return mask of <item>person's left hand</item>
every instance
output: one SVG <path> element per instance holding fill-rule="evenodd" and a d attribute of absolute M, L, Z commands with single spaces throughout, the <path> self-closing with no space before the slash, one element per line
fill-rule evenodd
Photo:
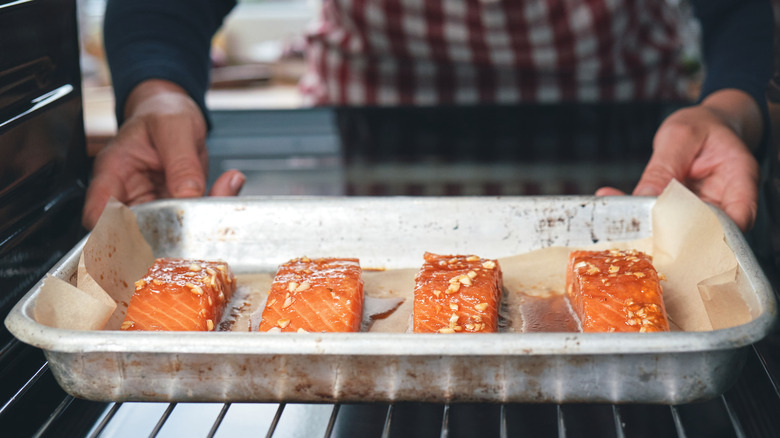
<path fill-rule="evenodd" d="M 763 124 L 759 108 L 750 96 L 740 91 L 729 89 L 713 93 L 700 104 L 681 109 L 673 113 L 661 124 L 653 140 L 653 153 L 633 193 L 639 196 L 658 196 L 672 179 L 677 179 L 702 199 L 722 209 L 744 232 L 752 227 L 756 218 L 758 197 L 759 166 L 750 148 L 756 146 L 760 140 Z M 625 193 L 610 187 L 604 187 L 597 190 L 596 195 L 603 196 L 620 195 Z"/>

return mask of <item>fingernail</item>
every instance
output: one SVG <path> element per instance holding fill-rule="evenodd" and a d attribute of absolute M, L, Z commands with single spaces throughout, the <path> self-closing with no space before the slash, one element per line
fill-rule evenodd
<path fill-rule="evenodd" d="M 246 180 L 245 175 L 241 173 L 237 173 L 230 179 L 229 184 L 230 188 L 236 193 L 241 190 Z"/>
<path fill-rule="evenodd" d="M 199 185 L 196 181 L 192 180 L 186 180 L 179 184 L 174 193 L 174 197 L 198 196 L 202 196 L 202 191 Z"/>
<path fill-rule="evenodd" d="M 660 193 L 653 187 L 649 186 L 644 186 L 637 188 L 637 189 L 634 193 L 634 195 L 639 196 L 656 196 Z"/>

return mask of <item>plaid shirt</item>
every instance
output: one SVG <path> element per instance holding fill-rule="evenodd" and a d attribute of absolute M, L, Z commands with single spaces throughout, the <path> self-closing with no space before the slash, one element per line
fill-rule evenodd
<path fill-rule="evenodd" d="M 677 11 L 661 0 L 325 0 L 319 24 L 308 34 L 307 73 L 300 84 L 311 105 L 424 105 L 534 102 L 541 103 L 681 99 L 684 93 L 678 61 L 680 43 Z"/>

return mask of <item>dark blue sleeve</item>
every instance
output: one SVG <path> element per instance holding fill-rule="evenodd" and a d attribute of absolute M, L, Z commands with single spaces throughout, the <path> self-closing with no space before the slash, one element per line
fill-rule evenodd
<path fill-rule="evenodd" d="M 770 0 L 693 0 L 694 11 L 702 26 L 703 59 L 706 75 L 702 87 L 700 99 L 720 89 L 733 88 L 744 91 L 755 99 L 761 110 L 764 122 L 764 132 L 761 151 L 757 152 L 757 156 L 762 157 L 768 140 L 769 122 L 766 94 L 766 89 L 772 75 L 773 63 L 773 13 Z"/>
<path fill-rule="evenodd" d="M 205 93 L 209 85 L 210 54 L 211 40 L 226 16 L 235 5 L 236 0 L 109 0 L 106 7 L 104 26 L 104 43 L 116 99 L 116 114 L 119 125 L 124 121 L 123 107 L 131 90 L 143 80 L 154 78 L 170 80 L 185 89 L 200 107 L 208 119 L 205 103 Z"/>

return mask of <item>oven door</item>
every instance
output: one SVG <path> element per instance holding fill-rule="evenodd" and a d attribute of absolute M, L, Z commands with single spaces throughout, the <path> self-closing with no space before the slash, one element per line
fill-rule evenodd
<path fill-rule="evenodd" d="M 0 141 L 0 285 L 0 319 L 4 319 L 12 307 L 84 234 L 80 221 L 88 169 L 82 118 L 81 84 L 75 1 L 41 0 L 0 0 Z M 41 352 L 16 340 L 3 325 L 0 330 L 0 433 L 6 436 L 31 436 L 74 401 L 59 388 L 48 370 Z M 94 419 L 104 408 L 101 404 L 84 403 L 84 407 L 93 406 L 94 416 L 85 411 L 84 420 Z"/>

